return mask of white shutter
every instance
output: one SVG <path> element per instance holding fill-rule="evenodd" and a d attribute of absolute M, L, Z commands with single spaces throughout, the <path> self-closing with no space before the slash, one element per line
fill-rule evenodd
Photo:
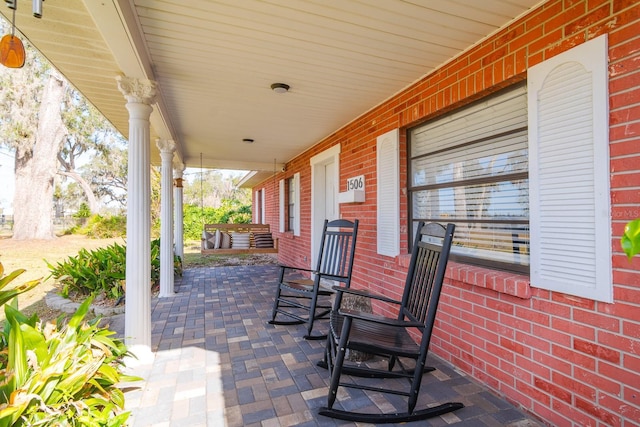
<path fill-rule="evenodd" d="M 266 189 L 264 189 L 260 192 L 261 196 L 261 222 L 262 224 L 266 224 Z"/>
<path fill-rule="evenodd" d="M 258 212 L 258 210 L 259 206 L 255 209 L 253 209 L 252 216 L 252 221 L 253 223 L 257 223 L 258 221 L 260 212 Z M 260 195 L 260 191 L 259 190 L 254 193 L 254 200 L 256 205 L 258 204 Z"/>
<path fill-rule="evenodd" d="M 285 211 L 285 182 L 282 178 L 279 182 L 279 232 L 285 232 L 285 216 L 286 218 Z"/>
<path fill-rule="evenodd" d="M 294 225 L 294 236 L 300 236 L 300 210 L 301 212 L 300 205 L 300 172 L 294 174 Z"/>
<path fill-rule="evenodd" d="M 400 250 L 399 243 L 399 215 L 400 211 L 399 200 L 399 130 L 395 129 L 377 137 L 377 253 L 383 255 L 394 257 L 398 255 Z"/>
<path fill-rule="evenodd" d="M 612 302 L 612 281 L 609 173 L 607 40 L 605 35 L 581 45 L 529 69 L 528 73 L 529 117 L 531 268 L 531 282 L 533 286 L 606 302 Z"/>

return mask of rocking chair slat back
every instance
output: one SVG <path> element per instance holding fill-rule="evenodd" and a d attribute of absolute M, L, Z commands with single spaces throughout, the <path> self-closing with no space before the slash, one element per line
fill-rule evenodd
<path fill-rule="evenodd" d="M 323 240 L 321 244 L 320 253 L 316 270 L 327 278 L 331 276 L 338 278 L 345 278 L 349 276 L 353 265 L 353 258 L 355 247 L 351 242 L 355 237 L 352 223 L 344 220 L 336 220 L 327 224 L 332 228 L 325 231 Z M 339 227 L 350 227 L 350 229 L 342 229 Z"/>

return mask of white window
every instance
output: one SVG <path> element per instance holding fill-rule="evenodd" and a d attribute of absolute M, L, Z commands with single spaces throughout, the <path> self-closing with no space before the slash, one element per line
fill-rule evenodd
<path fill-rule="evenodd" d="M 531 68 L 528 72 L 529 113 L 531 238 L 531 285 L 547 289 L 607 302 L 612 302 L 612 282 L 608 118 L 608 67 L 606 34 Z"/>
<path fill-rule="evenodd" d="M 300 172 L 287 179 L 279 181 L 279 228 L 281 232 L 285 231 L 290 231 L 296 236 L 300 236 Z"/>
<path fill-rule="evenodd" d="M 529 221 L 528 198 L 527 125 L 527 101 L 525 84 L 521 84 L 494 94 L 487 98 L 413 129 L 409 133 L 409 215 L 413 227 L 420 221 L 445 223 L 452 222 L 456 224 L 452 259 L 475 264 L 527 273 L 529 268 Z M 409 230 L 412 238 L 415 230 Z"/>

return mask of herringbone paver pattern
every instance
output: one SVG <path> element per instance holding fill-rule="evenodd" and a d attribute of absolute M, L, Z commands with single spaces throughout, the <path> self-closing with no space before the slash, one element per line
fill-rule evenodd
<path fill-rule="evenodd" d="M 263 427 L 356 425 L 319 416 L 316 410 L 326 402 L 328 372 L 315 364 L 322 358 L 324 341 L 304 341 L 305 329 L 301 326 L 275 326 L 267 324 L 270 316 L 278 266 L 237 266 L 230 267 L 201 268 L 185 270 L 183 278 L 177 278 L 175 297 L 152 300 L 152 344 L 156 357 L 152 365 L 136 368 L 136 374 L 146 378 L 141 388 L 126 392 L 127 408 L 132 411 L 131 426 L 211 426 L 259 426 Z M 438 370 L 425 375 L 419 406 L 448 401 L 462 401 L 466 408 L 443 416 L 420 422 L 403 424 L 407 426 L 538 426 L 535 421 L 432 355 L 428 362 Z M 337 407 L 375 412 L 405 409 L 404 398 L 340 389 Z"/>

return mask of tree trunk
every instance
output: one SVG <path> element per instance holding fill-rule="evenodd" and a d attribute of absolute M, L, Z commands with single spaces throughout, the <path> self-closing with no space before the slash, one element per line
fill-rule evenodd
<path fill-rule="evenodd" d="M 64 94 L 66 84 L 59 76 L 52 72 L 47 83 L 44 88 L 38 115 L 38 126 L 33 146 L 16 149 L 15 172 L 14 220 L 13 239 L 23 240 L 28 239 L 55 239 L 52 220 L 54 177 L 57 171 L 57 155 L 62 143 L 66 130 L 61 118 L 61 113 L 60 109 Z"/>
<path fill-rule="evenodd" d="M 67 176 L 73 179 L 80 185 L 84 192 L 87 198 L 87 202 L 90 210 L 92 214 L 97 214 L 100 208 L 98 201 L 89 183 L 78 173 L 74 171 L 58 171 L 58 173 L 62 175 Z"/>

